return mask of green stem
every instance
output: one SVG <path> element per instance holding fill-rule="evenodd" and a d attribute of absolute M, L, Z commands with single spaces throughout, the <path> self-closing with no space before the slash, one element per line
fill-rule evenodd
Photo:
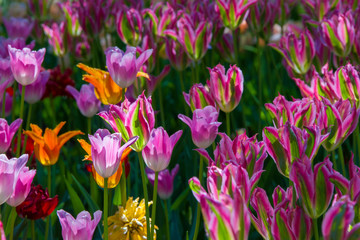
<path fill-rule="evenodd" d="M 16 212 L 16 208 L 14 207 L 13 206 L 10 213 L 9 222 L 8 224 L 11 224 L 9 225 L 10 227 L 10 235 L 9 239 L 12 240 L 13 240 L 14 225 L 16 218 L 17 214 Z"/>
<path fill-rule="evenodd" d="M 258 40 L 258 73 L 258 79 L 259 85 L 258 83 L 259 98 L 259 102 L 262 107 L 263 104 L 263 102 L 262 97 L 263 99 L 262 92 L 262 78 L 261 63 L 262 47 L 260 45 L 260 41 Z M 259 116 L 258 128 L 260 131 L 261 125 L 261 109 L 259 112 L 260 115 Z"/>
<path fill-rule="evenodd" d="M 170 240 L 170 234 L 169 219 L 168 205 L 167 202 L 169 200 L 165 199 L 167 200 L 164 200 L 164 211 L 165 215 L 166 231 L 166 239 L 169 240 Z"/>
<path fill-rule="evenodd" d="M 332 151 L 331 154 L 332 161 L 334 165 L 334 169 L 338 171 L 339 171 L 338 166 L 337 168 L 337 163 L 335 155 L 335 151 Z"/>
<path fill-rule="evenodd" d="M 339 158 L 341 166 L 343 176 L 346 176 L 346 171 L 344 159 L 343 152 L 341 144 L 339 147 L 339 151 L 338 155 L 339 153 Z"/>
<path fill-rule="evenodd" d="M 159 89 L 158 93 L 159 91 L 159 99 L 160 111 L 161 123 L 164 128 L 166 128 L 165 125 L 165 117 L 164 113 L 163 98 L 161 83 L 160 81 L 160 84 L 158 88 Z"/>
<path fill-rule="evenodd" d="M 142 182 L 144 194 L 145 202 L 145 208 L 147 228 L 147 236 L 150 236 L 150 226 L 149 212 L 148 199 L 147 184 L 144 167 L 144 163 L 142 159 L 141 152 L 138 152 L 138 156 L 140 167 Z"/>
<path fill-rule="evenodd" d="M 1 114 L 2 118 L 5 118 L 5 109 L 6 95 L 6 91 L 4 91 L 2 101 L 2 116 Z"/>
<path fill-rule="evenodd" d="M 195 72 L 196 76 L 195 74 L 196 79 L 196 83 L 199 83 L 200 81 L 200 68 L 199 70 L 200 66 L 200 63 L 199 62 L 195 62 Z"/>
<path fill-rule="evenodd" d="M 52 187 L 51 180 L 51 165 L 49 166 L 47 166 L 48 172 L 48 193 L 50 197 L 51 195 L 51 185 Z"/>
<path fill-rule="evenodd" d="M 35 237 L 35 220 L 31 220 L 31 230 L 32 240 L 33 240 L 37 239 Z"/>
<path fill-rule="evenodd" d="M 16 96 L 17 86 L 17 82 L 15 81 L 13 85 L 13 94 L 12 98 L 13 96 L 12 101 L 12 118 L 11 116 L 12 122 L 15 120 L 15 106 Z"/>
<path fill-rule="evenodd" d="M 197 236 L 199 231 L 200 223 L 201 211 L 200 213 L 201 208 L 199 203 L 198 202 L 197 207 L 196 222 L 194 236 L 193 235 L 193 240 L 197 240 Z M 199 175 L 199 179 L 201 185 L 203 173 L 203 158 L 204 157 L 200 156 L 200 162 Z"/>
<path fill-rule="evenodd" d="M 233 42 L 235 57 L 235 64 L 238 64 L 239 59 L 239 55 L 238 48 L 237 39 L 236 30 L 233 30 L 232 32 Z"/>
<path fill-rule="evenodd" d="M 127 199 L 126 188 L 126 180 L 125 165 L 126 164 L 122 163 L 122 173 L 121 180 L 120 185 L 121 183 L 121 196 L 122 206 L 125 207 Z"/>
<path fill-rule="evenodd" d="M 48 193 L 50 197 L 51 195 L 51 185 L 52 187 L 51 178 L 51 165 L 49 166 L 47 166 L 48 172 Z M 43 239 L 47 240 L 48 238 L 49 231 L 51 223 L 51 216 L 50 214 L 47 218 L 47 220 L 45 232 L 45 238 Z"/>
<path fill-rule="evenodd" d="M 315 240 L 319 240 L 318 226 L 317 219 L 312 219 L 313 223 L 313 229 Z"/>
<path fill-rule="evenodd" d="M 25 130 L 29 130 L 30 123 L 31 119 L 32 109 L 32 104 L 29 104 L 29 106 L 27 118 Z M 24 137 L 24 140 L 23 144 L 22 153 L 20 154 L 24 154 L 26 150 L 26 146 L 28 137 L 26 134 Z"/>
<path fill-rule="evenodd" d="M 155 229 L 156 210 L 157 193 L 158 181 L 158 176 L 159 172 L 155 172 L 155 179 L 153 193 L 153 198 L 152 213 L 151 218 L 152 216 L 151 231 L 151 239 L 153 240 L 155 235 L 154 231 Z"/>
<path fill-rule="evenodd" d="M 17 143 L 17 147 L 16 156 L 19 157 L 20 157 L 20 151 L 21 139 L 22 125 L 21 123 L 19 128 L 17 138 L 18 136 Z M 22 89 L 21 99 L 20 112 L 20 119 L 23 119 L 23 115 L 24 101 L 25 90 L 25 86 L 23 84 Z"/>
<path fill-rule="evenodd" d="M 91 118 L 87 118 L 87 133 L 90 134 L 91 134 Z"/>
<path fill-rule="evenodd" d="M 230 113 L 228 112 L 226 112 L 226 124 L 227 134 L 230 138 L 230 132 L 231 134 L 230 127 Z"/>
<path fill-rule="evenodd" d="M 104 216 L 104 240 L 107 240 L 108 238 L 108 220 L 107 222 L 108 214 L 108 185 L 108 178 L 104 178 L 104 202 L 103 206 Z"/>
<path fill-rule="evenodd" d="M 64 57 L 63 56 L 59 57 L 60 59 L 60 69 L 63 74 L 65 70 L 65 64 Z"/>
<path fill-rule="evenodd" d="M 185 93 L 184 79 L 184 75 L 183 77 L 184 72 L 182 71 L 180 71 L 179 74 L 181 89 L 181 95 L 184 91 Z M 188 116 L 189 112 L 188 106 L 187 105 L 185 101 L 183 101 L 183 104 L 186 116 Z"/>

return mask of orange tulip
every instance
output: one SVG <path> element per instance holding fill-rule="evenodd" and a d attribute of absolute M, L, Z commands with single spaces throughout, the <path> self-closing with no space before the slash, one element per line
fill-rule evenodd
<path fill-rule="evenodd" d="M 83 80 L 90 83 L 95 87 L 94 91 L 97 98 L 105 105 L 116 104 L 120 102 L 126 90 L 125 91 L 114 82 L 111 77 L 109 73 L 100 69 L 92 68 L 86 65 L 80 63 L 76 66 L 78 67 L 88 73 L 88 74 L 83 75 Z"/>
<path fill-rule="evenodd" d="M 120 180 L 122 173 L 122 164 L 131 151 L 132 149 L 128 147 L 124 151 L 121 157 L 119 168 L 113 175 L 108 178 L 108 188 L 113 188 L 117 186 Z M 84 140 L 82 139 L 78 139 L 78 141 L 87 154 L 84 158 L 84 162 L 85 160 L 92 161 L 91 154 L 91 145 Z M 92 166 L 92 173 L 93 177 L 98 185 L 103 188 L 104 188 L 104 178 L 99 175 L 96 171 L 93 165 Z"/>
<path fill-rule="evenodd" d="M 42 165 L 47 166 L 54 165 L 58 160 L 59 155 L 61 147 L 71 138 L 75 136 L 83 133 L 80 131 L 70 131 L 63 134 L 58 137 L 59 132 L 66 122 L 65 121 L 60 123 L 53 129 L 46 128 L 44 135 L 42 137 L 42 129 L 38 126 L 34 124 L 30 124 L 31 131 L 24 131 L 24 134 L 28 135 L 34 142 L 34 147 L 35 157 L 40 161 Z"/>

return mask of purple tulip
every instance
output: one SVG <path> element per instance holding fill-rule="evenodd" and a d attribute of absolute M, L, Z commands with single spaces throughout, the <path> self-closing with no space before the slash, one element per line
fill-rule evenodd
<path fill-rule="evenodd" d="M 173 192 L 173 185 L 174 179 L 179 170 L 179 166 L 177 163 L 176 166 L 172 169 L 170 174 L 168 169 L 159 172 L 158 177 L 158 193 L 160 198 L 164 200 L 169 199 L 171 196 Z M 146 170 L 147 176 L 151 184 L 154 185 L 155 179 L 155 172 L 148 168 L 146 168 Z"/>
<path fill-rule="evenodd" d="M 125 53 L 117 47 L 112 47 L 105 50 L 106 58 L 106 64 L 108 68 L 110 75 L 117 85 L 118 85 L 122 88 L 126 88 L 133 84 L 136 79 L 139 70 L 146 60 L 150 57 L 152 53 L 152 49 L 147 50 L 141 54 L 137 59 L 136 56 L 136 48 L 132 47 L 128 47 Z"/>
<path fill-rule="evenodd" d="M 32 104 L 33 104 L 41 100 L 44 94 L 46 89 L 46 85 L 48 81 L 50 76 L 50 72 L 48 71 L 41 71 L 38 76 L 35 82 L 25 86 L 25 94 L 24 98 L 27 103 Z M 19 90 L 21 91 L 22 86 L 23 85 L 19 84 Z"/>
<path fill-rule="evenodd" d="M 142 39 L 143 25 L 143 18 L 141 14 L 137 9 L 133 8 L 127 9 L 126 7 L 122 7 L 117 17 L 116 23 L 117 25 L 117 31 L 121 40 L 127 45 L 134 46 L 138 46 L 140 43 Z"/>
<path fill-rule="evenodd" d="M 315 45 L 313 39 L 307 30 L 299 35 L 298 39 L 294 33 L 290 33 L 286 36 L 282 37 L 278 46 L 275 44 L 269 44 L 281 53 L 285 59 L 287 63 L 291 68 L 294 74 L 303 75 L 307 73 L 310 67 L 315 56 Z"/>
<path fill-rule="evenodd" d="M 0 58 L 0 84 L 2 84 L 5 82 L 7 82 L 8 83 L 6 87 L 10 87 L 13 84 L 14 80 L 12 73 L 10 64 L 10 60 L 7 58 Z"/>
<path fill-rule="evenodd" d="M 0 154 L 3 153 L 5 153 L 9 148 L 13 137 L 22 123 L 22 119 L 18 119 L 11 123 L 11 125 L 9 126 L 6 120 L 7 119 L 0 118 Z"/>
<path fill-rule="evenodd" d="M 348 13 L 342 14 L 333 14 L 330 19 L 325 19 L 321 24 L 322 32 L 322 36 L 327 47 L 333 50 L 336 55 L 340 57 L 347 57 L 352 49 L 355 38 L 355 24 L 352 15 L 351 11 L 346 12 Z"/>
<path fill-rule="evenodd" d="M 96 227 L 100 221 L 103 213 L 99 210 L 94 213 L 94 218 L 95 219 L 91 220 L 91 216 L 89 212 L 85 211 L 80 212 L 75 219 L 71 214 L 61 209 L 57 211 L 57 213 L 62 229 L 62 236 L 64 240 L 87 240 L 92 239 Z"/>
<path fill-rule="evenodd" d="M 9 19 L 3 19 L 5 27 L 9 37 L 12 38 L 23 38 L 26 40 L 31 33 L 32 30 L 34 26 L 34 21 L 24 18 L 18 18 L 12 17 Z"/>
<path fill-rule="evenodd" d="M 258 1 L 256 0 L 218 0 L 216 1 L 217 5 L 217 9 L 220 13 L 221 18 L 224 25 L 226 27 L 234 31 L 238 28 L 241 22 L 248 13 L 250 7 Z"/>
<path fill-rule="evenodd" d="M 12 111 L 12 109 L 13 99 L 11 95 L 6 92 L 5 93 L 5 116 L 3 116 L 4 118 L 10 115 Z M 0 98 L 0 112 L 2 112 L 2 104 L 3 98 Z"/>
<path fill-rule="evenodd" d="M 17 38 L 13 39 L 0 37 L 0 54 L 2 58 L 8 58 L 9 56 L 8 46 L 10 46 L 14 48 L 21 49 L 25 48 L 33 49 L 35 45 L 35 41 L 30 42 L 30 44 L 26 44 L 26 41 L 22 38 Z"/>
<path fill-rule="evenodd" d="M 358 235 L 352 236 L 355 238 L 350 238 L 353 232 L 349 232 L 348 229 L 354 218 L 354 202 L 351 201 L 348 196 L 344 196 L 335 202 L 331 208 L 327 211 L 323 219 L 322 226 L 322 232 L 324 240 L 337 239 L 357 239 Z M 359 227 L 358 225 L 355 229 Z"/>
<path fill-rule="evenodd" d="M 11 196 L 7 201 L 7 202 L 10 206 L 15 207 L 19 205 L 25 200 L 29 193 L 31 189 L 31 184 L 36 173 L 36 170 L 31 170 L 30 171 L 28 167 L 23 167 L 19 174 L 19 177 L 16 183 L 16 185 L 14 191 Z"/>
<path fill-rule="evenodd" d="M 203 86 L 200 82 L 200 84 L 194 84 L 190 89 L 189 93 L 183 93 L 186 102 L 190 107 L 193 112 L 196 109 L 202 109 L 207 106 L 212 105 L 210 106 L 216 107 L 216 103 L 211 94 L 208 86 L 207 85 Z"/>
<path fill-rule="evenodd" d="M 66 22 L 62 21 L 59 26 L 57 23 L 53 23 L 50 27 L 44 24 L 41 25 L 43 29 L 45 34 L 48 38 L 49 44 L 53 49 L 55 55 L 60 57 L 64 56 L 65 52 L 64 33 L 65 35 L 65 23 Z"/>
<path fill-rule="evenodd" d="M 92 117 L 97 113 L 98 113 L 101 103 L 96 97 L 94 91 L 94 86 L 90 84 L 86 85 L 87 84 L 83 84 L 79 93 L 74 87 L 67 85 L 66 89 L 75 99 L 78 107 L 83 116 L 90 118 Z"/>
<path fill-rule="evenodd" d="M 172 152 L 175 145 L 181 136 L 182 134 L 182 130 L 178 131 L 169 137 L 166 131 L 161 127 L 152 130 L 149 140 L 142 152 L 142 155 L 147 167 L 156 172 L 162 171 L 168 167 L 171 157 Z"/>
<path fill-rule="evenodd" d="M 272 157 L 277 166 L 280 173 L 288 178 L 292 164 L 299 159 L 307 158 L 311 161 L 314 159 L 321 144 L 326 140 L 329 135 L 329 133 L 322 135 L 321 130 L 318 126 L 310 127 L 306 127 L 302 129 L 295 127 L 288 122 L 283 126 L 278 128 L 272 127 L 265 127 L 263 130 L 263 137 L 268 154 Z"/>
<path fill-rule="evenodd" d="M 240 101 L 243 91 L 243 86 L 244 78 L 241 70 L 235 65 L 231 66 L 225 74 L 225 67 L 219 64 L 212 69 L 209 69 L 210 73 L 210 80 L 206 83 L 209 85 L 211 94 L 222 111 L 227 113 L 232 111 L 236 108 Z"/>
<path fill-rule="evenodd" d="M 178 71 L 183 71 L 189 66 L 190 62 L 190 60 L 186 53 L 184 49 L 177 40 L 175 40 L 170 38 L 166 40 L 166 45 L 165 49 L 166 55 L 172 67 L 176 69 Z"/>
<path fill-rule="evenodd" d="M 214 141 L 218 133 L 218 127 L 222 124 L 217 121 L 219 113 L 213 106 L 207 106 L 202 109 L 196 109 L 193 113 L 193 119 L 181 114 L 178 115 L 179 119 L 181 120 L 190 127 L 193 141 L 196 146 L 200 148 L 206 148 L 210 146 Z"/>
<path fill-rule="evenodd" d="M 293 181 L 297 194 L 302 200 L 302 205 L 307 215 L 311 217 L 312 219 L 316 219 L 325 213 L 328 207 L 332 198 L 334 187 L 330 180 L 330 177 L 333 171 L 332 164 L 328 158 L 322 162 L 315 165 L 314 170 L 312 170 L 311 163 L 310 161 L 306 160 L 302 162 L 298 161 L 293 163 L 290 173 L 289 179 Z"/>
<path fill-rule="evenodd" d="M 89 139 L 91 143 L 91 154 L 93 162 L 93 165 L 97 173 L 104 178 L 108 178 L 114 174 L 118 170 L 122 154 L 125 149 L 137 141 L 138 137 L 134 137 L 128 140 L 125 144 L 121 146 L 121 134 L 119 133 L 110 134 L 110 132 L 106 129 L 98 129 L 94 135 L 89 135 Z"/>
<path fill-rule="evenodd" d="M 45 49 L 43 48 L 37 51 L 32 51 L 28 48 L 23 48 L 22 50 L 14 48 L 8 45 L 9 56 L 10 54 L 11 68 L 12 72 L 15 79 L 18 83 L 25 86 L 35 82 L 40 72 L 41 65 L 44 59 L 45 53 Z"/>
<path fill-rule="evenodd" d="M 0 181 L 0 205 L 7 201 L 10 198 L 14 191 L 19 177 L 19 175 L 22 169 L 26 164 L 28 160 L 28 155 L 26 154 L 22 155 L 18 158 L 16 158 L 8 159 L 6 155 L 4 154 L 0 154 L 0 179 L 2 179 L 2 181 Z"/>

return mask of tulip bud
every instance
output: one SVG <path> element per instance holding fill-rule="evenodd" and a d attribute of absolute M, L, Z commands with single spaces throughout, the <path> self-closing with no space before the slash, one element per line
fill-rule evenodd
<path fill-rule="evenodd" d="M 352 49 L 355 38 L 354 21 L 350 10 L 344 14 L 336 14 L 332 15 L 330 19 L 325 19 L 321 24 L 322 33 L 326 46 L 332 49 L 336 55 L 343 58 L 347 57 Z"/>
<path fill-rule="evenodd" d="M 80 92 L 79 92 L 73 87 L 69 85 L 65 88 L 75 99 L 78 107 L 82 115 L 89 118 L 94 116 L 99 110 L 101 104 L 99 100 L 96 98 L 93 85 L 89 84 L 88 85 L 84 84 L 81 88 Z"/>
<path fill-rule="evenodd" d="M 243 91 L 243 86 L 244 78 L 241 70 L 235 65 L 231 66 L 225 74 L 225 67 L 219 64 L 212 69 L 209 69 L 210 73 L 210 79 L 208 82 L 209 88 L 210 86 L 210 91 L 217 104 L 222 111 L 227 113 L 232 111 L 236 108 L 240 101 Z"/>
<path fill-rule="evenodd" d="M 92 239 L 96 227 L 101 220 L 102 212 L 99 210 L 94 213 L 94 219 L 92 220 L 89 212 L 85 211 L 80 212 L 75 219 L 71 214 L 61 209 L 57 211 L 57 213 L 62 229 L 62 235 L 63 239 L 69 240 L 84 239 Z"/>
<path fill-rule="evenodd" d="M 135 46 L 139 45 L 142 39 L 143 25 L 143 19 L 140 13 L 137 9 L 131 8 L 129 9 L 125 9 L 121 10 L 117 17 L 117 31 L 121 40 L 127 45 L 134 46 Z"/>
<path fill-rule="evenodd" d="M 171 196 L 173 192 L 173 185 L 174 179 L 179 169 L 179 165 L 177 163 L 176 166 L 172 169 L 170 174 L 168 169 L 159 172 L 158 177 L 158 193 L 160 198 L 164 200 L 169 199 Z M 154 185 L 155 179 L 155 172 L 148 168 L 146 168 L 146 170 L 147 176 L 151 184 Z"/>
<path fill-rule="evenodd" d="M 35 82 L 40 72 L 41 65 L 44 59 L 45 54 L 45 50 L 44 48 L 37 51 L 32 51 L 28 48 L 23 48 L 22 50 L 14 48 L 8 45 L 9 56 L 10 54 L 11 68 L 12 72 L 15 79 L 18 83 L 25 86 Z"/>
<path fill-rule="evenodd" d="M 295 74 L 303 75 L 307 73 L 310 67 L 315 56 L 315 47 L 314 42 L 309 32 L 307 31 L 300 34 L 299 38 L 296 37 L 294 33 L 290 33 L 286 36 L 282 37 L 278 46 L 274 44 L 269 44 L 274 48 L 284 57 L 287 63 L 291 68 Z"/>
<path fill-rule="evenodd" d="M 219 122 L 217 122 L 218 115 L 218 111 L 212 106 L 207 106 L 202 109 L 196 109 L 193 113 L 193 119 L 181 114 L 178 115 L 179 119 L 189 126 L 191 130 L 192 138 L 195 145 L 200 148 L 207 148 L 212 144 L 216 137 L 218 133 L 218 127 L 222 124 Z"/>
<path fill-rule="evenodd" d="M 196 84 L 192 86 L 189 92 L 189 94 L 183 93 L 186 102 L 190 107 L 193 112 L 196 109 L 202 109 L 207 106 L 212 105 L 210 106 L 216 107 L 215 101 L 210 93 L 209 88 L 207 85 L 203 86 L 200 82 L 200 84 Z"/>
<path fill-rule="evenodd" d="M 38 76 L 35 82 L 25 86 L 25 93 L 24 98 L 27 103 L 32 104 L 36 103 L 37 102 L 42 99 L 46 89 L 46 85 L 48 81 L 50 76 L 50 72 L 48 71 L 41 71 Z M 19 83 L 19 89 L 23 88 L 22 87 Z"/>

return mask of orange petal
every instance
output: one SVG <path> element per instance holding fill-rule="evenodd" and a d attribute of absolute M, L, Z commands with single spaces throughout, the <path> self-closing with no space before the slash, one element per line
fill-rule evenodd
<path fill-rule="evenodd" d="M 84 158 L 83 161 L 86 160 L 92 161 L 91 154 L 91 145 L 88 143 L 83 139 L 77 139 L 83 149 L 84 149 L 87 154 Z"/>
<path fill-rule="evenodd" d="M 57 134 L 56 132 L 48 128 L 46 128 L 43 139 L 44 139 L 44 142 L 49 148 L 51 150 L 55 149 L 58 145 L 58 141 Z"/>
<path fill-rule="evenodd" d="M 129 154 L 132 150 L 130 147 L 127 147 L 123 152 L 121 158 L 121 163 L 124 159 L 125 161 L 125 159 Z"/>
<path fill-rule="evenodd" d="M 30 126 L 33 132 L 38 135 L 41 136 L 42 136 L 42 130 L 38 125 L 34 124 L 30 124 Z"/>
<path fill-rule="evenodd" d="M 34 132 L 32 131 L 23 131 L 23 134 L 25 134 L 31 138 L 34 142 L 42 146 L 44 145 L 44 141 L 42 136 L 40 134 L 40 136 Z"/>
<path fill-rule="evenodd" d="M 58 137 L 58 148 L 60 148 L 70 139 L 75 136 L 81 134 L 81 135 L 85 134 L 78 130 L 76 131 L 70 131 L 63 134 Z"/>
<path fill-rule="evenodd" d="M 149 80 L 150 80 L 150 78 L 148 74 L 140 71 L 136 73 L 138 74 L 135 76 L 139 77 L 143 77 Z"/>
<path fill-rule="evenodd" d="M 59 123 L 53 130 L 56 135 L 56 137 L 59 133 L 62 127 L 65 125 L 66 121 L 63 121 Z"/>

